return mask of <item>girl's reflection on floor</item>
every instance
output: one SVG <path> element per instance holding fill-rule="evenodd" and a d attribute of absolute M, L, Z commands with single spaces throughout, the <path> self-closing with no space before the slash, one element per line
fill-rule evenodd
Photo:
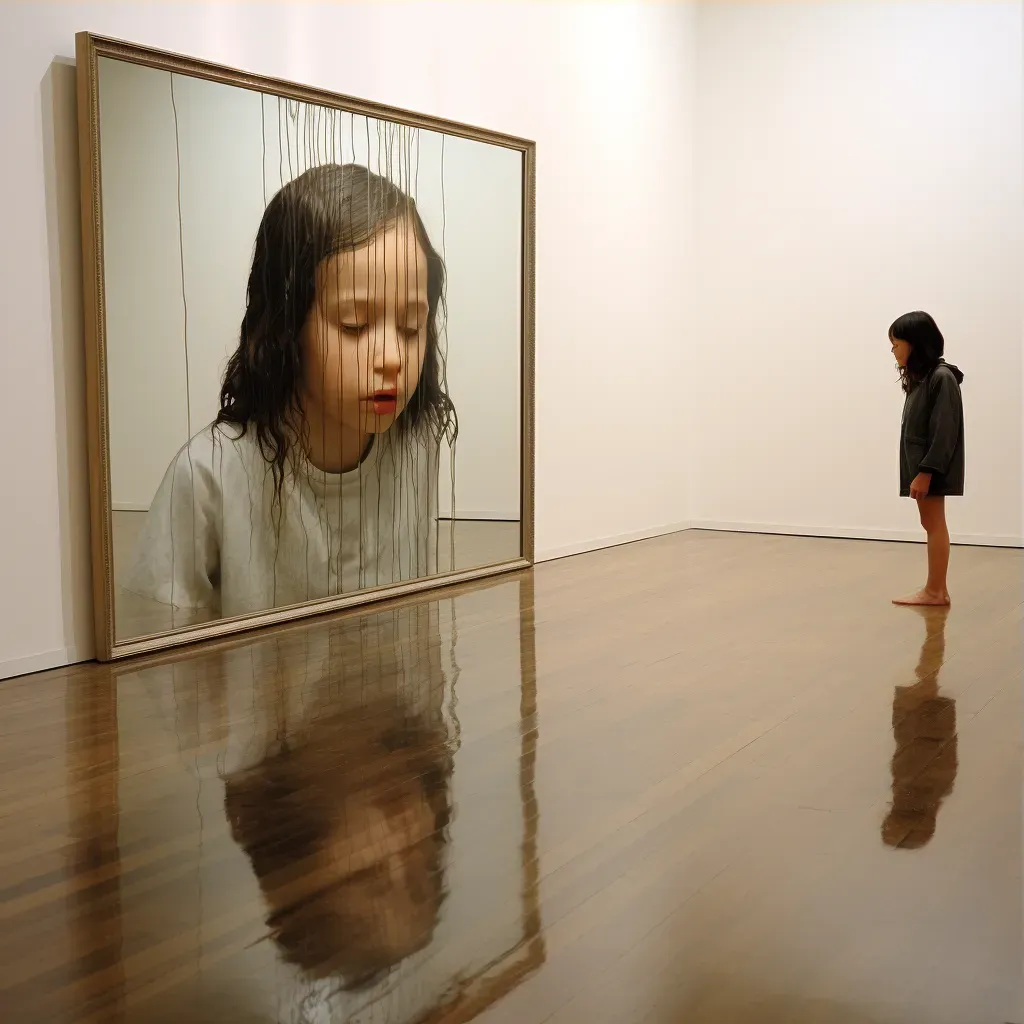
<path fill-rule="evenodd" d="M 915 608 L 924 621 L 926 633 L 916 671 L 917 682 L 908 686 L 897 686 L 894 693 L 892 719 L 896 747 L 892 760 L 892 807 L 882 826 L 882 841 L 895 848 L 918 849 L 929 843 L 935 834 L 938 811 L 943 801 L 952 791 L 958 766 L 955 700 L 939 693 L 939 675 L 944 661 L 946 621 L 949 613 L 948 607 Z"/>

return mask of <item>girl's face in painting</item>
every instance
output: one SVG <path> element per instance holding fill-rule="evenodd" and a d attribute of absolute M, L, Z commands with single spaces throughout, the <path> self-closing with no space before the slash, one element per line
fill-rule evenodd
<path fill-rule="evenodd" d="M 303 330 L 304 371 L 303 410 L 312 432 L 364 436 L 389 430 L 416 390 L 426 353 L 428 312 L 428 275 L 426 255 L 417 238 L 415 227 L 403 218 L 375 234 L 365 246 L 337 254 L 323 261 L 318 268 L 315 300 Z"/>
<path fill-rule="evenodd" d="M 902 368 L 906 367 L 911 353 L 911 346 L 908 342 L 897 339 L 890 336 L 891 350 L 898 366 Z"/>
<path fill-rule="evenodd" d="M 386 808 L 359 794 L 346 800 L 337 813 L 337 821 L 303 865 L 301 875 L 289 887 L 268 886 L 263 890 L 280 940 L 309 974 L 323 978 L 335 972 L 358 975 L 389 967 L 427 945 L 437 924 L 443 892 L 439 863 L 442 838 L 436 830 L 436 817 L 418 780 L 412 780 L 388 795 Z"/>
<path fill-rule="evenodd" d="M 342 932 L 361 934 L 365 947 L 361 952 L 381 962 L 394 963 L 422 947 L 429 939 L 437 923 L 442 891 L 437 862 L 439 847 L 435 815 L 416 780 L 401 793 L 392 797 L 387 810 L 354 802 L 346 810 L 344 821 L 328 838 L 317 859 L 326 877 L 335 879 L 322 900 L 324 913 L 340 924 Z"/>

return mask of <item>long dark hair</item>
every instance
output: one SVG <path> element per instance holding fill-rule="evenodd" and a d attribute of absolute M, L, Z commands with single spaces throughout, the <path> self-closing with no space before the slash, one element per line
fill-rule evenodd
<path fill-rule="evenodd" d="M 944 338 L 935 321 L 927 312 L 915 311 L 900 316 L 894 321 L 889 330 L 890 339 L 906 342 L 911 346 L 907 365 L 899 369 L 902 388 L 907 393 L 925 379 L 940 362 L 944 354 Z"/>
<path fill-rule="evenodd" d="M 373 984 L 402 958 L 429 944 L 445 897 L 444 860 L 452 811 L 450 784 L 453 762 L 444 725 L 430 716 L 414 713 L 394 700 L 380 699 L 367 705 L 338 711 L 314 722 L 303 735 L 256 766 L 225 779 L 225 809 L 233 837 L 247 855 L 264 895 L 281 894 L 265 922 L 284 959 L 313 977 L 340 976 L 344 989 L 357 990 Z M 390 948 L 386 940 L 390 922 L 387 914 L 361 914 L 357 901 L 348 899 L 355 877 L 323 876 L 316 863 L 337 833 L 353 837 L 358 826 L 357 807 L 372 807 L 383 814 L 401 814 L 405 800 L 423 800 L 433 821 L 433 830 L 419 851 L 417 883 L 412 890 L 418 902 L 416 927 L 401 950 Z"/>
<path fill-rule="evenodd" d="M 401 430 L 424 427 L 437 440 L 444 436 L 454 441 L 458 422 L 447 390 L 439 341 L 438 312 L 443 311 L 445 271 L 442 257 L 432 246 L 413 199 L 388 180 L 357 164 L 324 164 L 308 170 L 281 188 L 268 203 L 256 238 L 238 347 L 228 361 L 220 395 L 220 410 L 215 423 L 235 426 L 242 436 L 252 428 L 264 458 L 272 470 L 278 497 L 294 435 L 303 377 L 301 333 L 315 299 L 317 270 L 322 261 L 340 252 L 359 248 L 387 226 L 406 217 L 412 225 L 427 260 L 428 318 L 426 328 L 426 352 L 418 384 L 396 425 Z"/>

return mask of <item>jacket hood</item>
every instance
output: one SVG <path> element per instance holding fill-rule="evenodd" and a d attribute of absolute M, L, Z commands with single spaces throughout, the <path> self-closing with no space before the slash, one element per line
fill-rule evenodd
<path fill-rule="evenodd" d="M 941 358 L 938 365 L 944 366 L 952 372 L 956 380 L 958 385 L 962 383 L 964 379 L 964 373 L 955 365 L 947 362 Z"/>

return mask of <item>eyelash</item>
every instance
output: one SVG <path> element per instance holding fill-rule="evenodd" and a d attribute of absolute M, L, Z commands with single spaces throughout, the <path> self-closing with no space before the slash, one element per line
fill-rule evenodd
<path fill-rule="evenodd" d="M 360 334 L 368 328 L 370 324 L 342 324 L 341 327 L 343 332 L 350 334 Z M 414 337 L 420 334 L 422 328 L 418 327 L 404 327 L 399 330 L 407 337 Z"/>

